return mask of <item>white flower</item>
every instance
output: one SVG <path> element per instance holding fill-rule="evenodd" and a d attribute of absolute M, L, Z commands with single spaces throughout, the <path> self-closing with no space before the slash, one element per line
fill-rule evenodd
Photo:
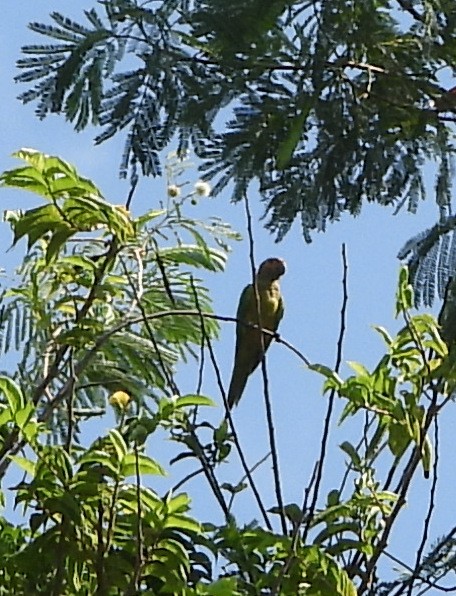
<path fill-rule="evenodd" d="M 200 180 L 200 181 L 196 182 L 195 185 L 195 191 L 197 195 L 204 197 L 208 197 L 211 193 L 211 189 L 210 185 L 206 182 Z"/>
<path fill-rule="evenodd" d="M 172 184 L 174 185 L 169 185 L 167 189 L 168 195 L 169 196 L 173 198 L 175 198 L 179 196 L 181 192 L 180 187 L 176 185 Z"/>

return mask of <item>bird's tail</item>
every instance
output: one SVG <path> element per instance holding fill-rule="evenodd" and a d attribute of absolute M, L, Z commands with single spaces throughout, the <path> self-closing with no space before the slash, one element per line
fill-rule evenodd
<path fill-rule="evenodd" d="M 239 367 L 235 366 L 233 372 L 229 388 L 227 400 L 230 411 L 233 407 L 237 405 L 242 395 L 246 385 L 248 376 L 245 371 L 239 369 Z"/>

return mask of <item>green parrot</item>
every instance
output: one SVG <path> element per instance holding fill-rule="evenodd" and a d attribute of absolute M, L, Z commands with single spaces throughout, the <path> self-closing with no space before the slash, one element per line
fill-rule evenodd
<path fill-rule="evenodd" d="M 238 403 L 244 390 L 248 377 L 260 363 L 272 340 L 272 336 L 264 334 L 262 342 L 259 330 L 243 325 L 240 321 L 251 324 L 260 325 L 264 328 L 275 332 L 284 313 L 284 307 L 278 280 L 285 272 L 285 262 L 278 258 L 268 258 L 260 266 L 256 275 L 255 284 L 251 284 L 245 287 L 241 295 L 236 316 L 238 320 L 236 328 L 236 344 L 233 370 L 228 393 L 228 405 L 231 410 Z M 258 321 L 258 308 L 255 296 L 255 285 L 257 289 L 260 305 L 260 321 Z"/>

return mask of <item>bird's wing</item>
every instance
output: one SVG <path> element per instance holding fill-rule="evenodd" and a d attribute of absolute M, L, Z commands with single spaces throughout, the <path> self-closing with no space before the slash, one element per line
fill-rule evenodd
<path fill-rule="evenodd" d="M 254 312 L 255 307 L 254 292 L 252 284 L 248 284 L 244 289 L 241 294 L 238 305 L 236 316 L 238 321 L 236 326 L 236 345 L 242 340 L 248 327 L 239 322 L 239 321 L 250 322 L 255 313 Z"/>
<path fill-rule="evenodd" d="M 283 317 L 284 313 L 284 303 L 282 295 L 280 293 L 276 311 L 276 316 L 274 328 L 271 330 L 276 331 L 277 331 L 279 324 Z"/>
<path fill-rule="evenodd" d="M 252 308 L 252 301 L 255 305 L 253 286 L 250 284 L 244 288 L 241 294 L 236 315 L 238 321 L 236 327 L 236 336 L 235 359 L 228 394 L 228 404 L 230 408 L 237 404 L 241 396 L 246 384 L 248 376 L 251 371 L 249 346 L 252 329 L 240 322 L 241 321 L 249 322 L 251 320 Z"/>

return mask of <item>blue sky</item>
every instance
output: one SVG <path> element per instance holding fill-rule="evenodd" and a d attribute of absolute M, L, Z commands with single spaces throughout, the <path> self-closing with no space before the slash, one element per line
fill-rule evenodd
<path fill-rule="evenodd" d="M 285 315 L 280 328 L 281 335 L 305 354 L 311 361 L 334 365 L 342 295 L 341 245 L 346 242 L 349 268 L 348 328 L 344 348 L 344 360 L 356 360 L 371 368 L 382 354 L 383 343 L 371 326 L 378 323 L 393 332 L 401 326 L 394 318 L 394 297 L 399 266 L 397 252 L 409 237 L 435 223 L 438 216 L 430 185 L 429 200 L 420 205 L 417 216 L 402 212 L 395 217 L 388 208 L 367 204 L 358 218 L 345 216 L 321 234 L 315 234 L 312 245 L 304 244 L 298 222 L 281 243 L 277 245 L 259 220 L 263 212 L 258 194 L 252 189 L 250 200 L 254 216 L 255 255 L 258 262 L 269 256 L 281 256 L 287 261 L 287 272 L 281 283 L 286 303 Z M 32 147 L 50 154 L 56 154 L 74 164 L 82 174 L 94 180 L 109 201 L 123 203 L 129 186 L 117 176 L 123 140 L 119 138 L 97 147 L 92 144 L 93 130 L 75 133 L 62 117 L 52 116 L 41 122 L 35 118 L 33 105 L 22 106 L 15 97 L 23 88 L 12 83 L 21 44 L 39 41 L 26 27 L 29 20 L 48 22 L 47 14 L 53 10 L 76 17 L 93 2 L 4 0 L 0 25 L 2 95 L 0 172 L 15 165 L 9 154 L 22 147 Z M 300 503 L 319 449 L 327 398 L 321 396 L 321 379 L 304 368 L 296 356 L 280 345 L 273 345 L 268 355 L 268 369 L 282 473 L 285 501 Z M 456 449 L 453 435 L 456 421 L 454 407 L 450 404 L 441 421 L 441 461 L 437 508 L 431 531 L 431 542 L 455 524 L 451 516 L 456 498 L 453 469 Z M 251 466 L 267 453 L 261 372 L 256 372 L 250 380 L 240 405 L 234 415 L 241 441 Z M 234 243 L 225 274 L 207 275 L 207 283 L 212 292 L 216 312 L 223 315 L 235 315 L 239 293 L 250 278 L 248 242 Z M 414 558 L 424 512 L 427 506 L 429 484 L 417 473 L 408 503 L 392 536 L 390 550 L 396 556 L 411 564 Z M 338 428 L 336 414 L 331 431 L 331 443 L 322 492 L 338 487 L 343 473 L 343 454 L 337 446 L 344 440 L 358 441 L 362 420 L 353 420 Z M 194 209 L 197 216 L 216 215 L 229 222 L 247 238 L 243 205 L 232 205 L 227 194 L 204 200 Z M 165 198 L 165 180 L 142 180 L 132 208 L 136 214 L 154 207 Z M 193 497 L 195 516 L 203 520 L 219 515 L 204 483 L 197 479 L 186 487 Z M 234 326 L 226 323 L 215 348 L 225 382 L 229 381 L 234 345 Z M 10 273 L 23 256 L 24 245 L 7 252 L 12 239 L 8 226 L 0 223 L 0 249 L 3 267 Z M 2 190 L 0 209 L 27 208 L 37 203 L 34 196 Z M 255 475 L 268 507 L 274 505 L 270 463 L 265 463 Z M 235 510 L 245 522 L 259 516 L 250 494 L 246 492 L 238 497 Z M 192 362 L 178 372 L 182 392 L 192 392 L 197 385 L 196 366 Z M 153 438 L 150 453 L 165 465 L 174 447 Z M 221 403 L 213 373 L 208 366 L 205 372 L 203 392 Z M 237 483 L 242 474 L 236 464 L 222 468 L 221 479 Z M 172 484 L 185 474 L 185 463 L 170 471 Z M 221 408 L 209 413 L 213 423 L 223 416 Z M 152 486 L 159 492 L 165 489 L 165 482 L 153 480 Z M 98 432 L 109 429 L 109 419 L 97 424 Z M 8 367 L 8 361 L 0 358 L 0 368 Z M 338 402 L 336 410 L 341 411 L 343 404 Z M 394 565 L 386 562 L 384 570 Z"/>

